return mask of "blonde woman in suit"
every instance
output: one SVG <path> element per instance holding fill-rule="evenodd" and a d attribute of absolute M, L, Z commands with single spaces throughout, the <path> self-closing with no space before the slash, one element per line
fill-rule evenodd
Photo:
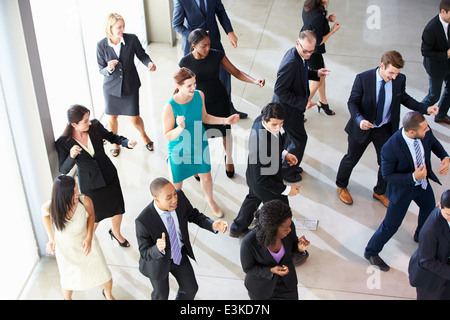
<path fill-rule="evenodd" d="M 139 107 L 139 89 L 141 84 L 134 61 L 135 56 L 147 67 L 149 71 L 156 71 L 156 66 L 145 51 L 136 35 L 132 34 L 124 33 L 125 27 L 125 22 L 123 17 L 116 13 L 112 13 L 107 16 L 105 23 L 105 29 L 106 37 L 97 43 L 97 60 L 100 72 L 104 77 L 103 89 L 105 100 L 105 112 L 109 117 L 109 127 L 112 132 L 118 134 L 118 115 L 124 115 L 129 116 L 131 122 L 140 133 L 148 150 L 153 152 L 153 143 L 146 133 L 143 120 L 140 116 Z M 115 158 L 120 154 L 120 147 L 115 143 L 110 151 Z"/>

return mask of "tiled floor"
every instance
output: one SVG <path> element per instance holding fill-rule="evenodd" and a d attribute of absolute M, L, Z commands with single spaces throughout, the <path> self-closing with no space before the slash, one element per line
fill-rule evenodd
<path fill-rule="evenodd" d="M 347 148 L 347 136 L 343 129 L 350 116 L 346 104 L 355 75 L 378 65 L 383 52 L 392 49 L 400 51 L 407 62 L 403 71 L 407 76 L 407 92 L 419 101 L 424 97 L 428 89 L 428 80 L 421 61 L 420 44 L 423 27 L 438 11 L 439 0 L 427 1 L 417 0 L 377 1 L 380 15 L 380 29 L 369 29 L 366 22 L 374 14 L 366 1 L 347 0 L 331 1 L 328 10 L 335 14 L 342 27 L 327 43 L 326 64 L 332 73 L 327 79 L 327 94 L 331 108 L 335 110 L 336 116 L 329 117 L 312 109 L 306 112 L 306 128 L 309 138 L 302 166 L 304 169 L 301 194 L 289 199 L 295 216 L 319 219 L 318 230 L 302 232 L 311 241 L 309 261 L 297 268 L 300 300 L 359 299 L 415 299 L 415 289 L 408 284 L 407 264 L 417 246 L 412 237 L 417 221 L 417 207 L 412 204 L 402 226 L 380 255 L 392 267 L 388 272 L 382 273 L 371 267 L 362 255 L 367 242 L 382 220 L 386 211 L 382 204 L 372 199 L 372 189 L 376 179 L 377 168 L 375 150 L 370 146 L 352 174 L 349 189 L 354 199 L 353 206 L 344 205 L 337 197 L 335 178 L 339 163 Z M 212 155 L 215 198 L 224 210 L 226 220 L 231 225 L 248 190 L 245 181 L 246 141 L 253 119 L 259 114 L 261 107 L 271 101 L 277 69 L 284 53 L 294 45 L 298 32 L 302 25 L 301 12 L 303 1 L 293 0 L 223 0 L 239 41 L 236 49 L 231 48 L 225 35 L 222 39 L 230 61 L 242 70 L 255 77 L 266 77 L 266 86 L 262 89 L 232 79 L 232 90 L 235 107 L 249 114 L 249 118 L 241 121 L 233 127 L 236 174 L 232 179 L 226 178 L 223 160 L 223 150 L 220 141 L 210 141 Z M 134 220 L 151 199 L 148 187 L 153 178 L 160 176 L 168 177 L 166 162 L 166 145 L 161 126 L 161 108 L 174 90 L 172 78 L 181 55 L 181 48 L 152 42 L 148 51 L 158 67 L 156 73 L 148 74 L 141 68 L 141 112 L 150 135 L 155 142 L 155 152 L 146 151 L 136 131 L 126 119 L 120 119 L 120 133 L 141 142 L 133 151 L 123 150 L 120 156 L 113 160 L 118 169 L 125 198 L 127 212 L 124 216 L 123 233 L 131 243 L 131 248 L 122 248 L 109 239 L 110 221 L 101 222 L 96 232 L 113 275 L 115 297 L 122 300 L 149 299 L 152 290 L 149 280 L 138 271 L 139 254 L 135 234 Z M 199 285 L 196 299 L 204 300 L 249 299 L 243 283 L 244 276 L 239 259 L 240 241 L 225 234 L 214 235 L 193 225 L 190 230 L 197 261 L 193 263 Z M 62 299 L 56 262 L 52 257 L 43 257 L 20 299 Z M 183 189 L 193 204 L 206 214 L 211 215 L 198 182 L 192 177 L 185 182 Z M 450 151 L 449 127 L 435 124 L 430 117 L 430 125 L 446 149 Z M 83 292 L 74 292 L 74 299 L 102 299 L 101 288 Z M 450 184 L 450 176 L 440 177 L 443 186 L 432 184 L 437 199 Z M 174 298 L 178 286 L 172 277 L 170 299 Z M 440 161 L 434 156 L 432 163 L 436 172 Z"/>

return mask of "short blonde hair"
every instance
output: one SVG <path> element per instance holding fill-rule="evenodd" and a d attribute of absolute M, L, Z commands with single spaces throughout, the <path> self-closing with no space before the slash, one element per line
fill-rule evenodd
<path fill-rule="evenodd" d="M 119 20 L 125 21 L 124 20 L 124 18 L 119 14 L 115 13 L 111 13 L 106 17 L 104 27 L 107 38 L 113 38 L 113 35 L 111 31 L 111 27 Z"/>

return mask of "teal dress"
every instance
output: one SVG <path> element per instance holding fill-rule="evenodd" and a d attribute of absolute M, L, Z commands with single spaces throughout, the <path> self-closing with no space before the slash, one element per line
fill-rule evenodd
<path fill-rule="evenodd" d="M 167 101 L 172 107 L 175 118 L 178 116 L 185 116 L 185 127 L 181 134 L 173 140 L 168 142 L 168 159 L 172 174 L 173 182 L 176 183 L 183 181 L 187 178 L 199 173 L 207 173 L 211 171 L 211 167 L 210 154 L 208 140 L 205 130 L 202 123 L 202 99 L 199 91 L 195 90 L 192 100 L 186 104 L 179 104 L 174 101 L 172 97 Z M 178 127 L 176 122 L 174 128 Z"/>

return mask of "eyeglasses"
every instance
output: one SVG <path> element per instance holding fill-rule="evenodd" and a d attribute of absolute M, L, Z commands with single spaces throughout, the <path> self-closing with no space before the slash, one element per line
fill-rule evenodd
<path fill-rule="evenodd" d="M 299 41 L 299 44 L 304 54 L 312 54 L 316 52 L 318 50 L 316 49 L 312 50 L 314 51 L 310 51 L 304 50 L 304 49 Z"/>

